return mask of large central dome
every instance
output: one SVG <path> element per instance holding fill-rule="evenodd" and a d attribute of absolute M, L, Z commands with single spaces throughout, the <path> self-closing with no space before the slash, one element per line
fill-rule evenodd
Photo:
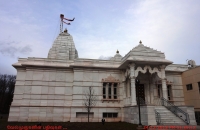
<path fill-rule="evenodd" d="M 66 29 L 65 31 L 59 34 L 59 35 L 54 42 L 51 49 L 50 49 L 48 54 L 48 58 L 55 59 L 72 60 L 78 58 L 78 53 L 75 47 L 75 45 L 72 37 L 67 31 Z"/>

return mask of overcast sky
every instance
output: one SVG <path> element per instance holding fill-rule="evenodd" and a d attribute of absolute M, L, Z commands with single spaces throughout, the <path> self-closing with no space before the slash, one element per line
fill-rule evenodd
<path fill-rule="evenodd" d="M 28 0 L 30 1 L 24 0 L 0 0 L 0 74 L 16 74 L 16 70 L 12 66 L 12 64 L 17 62 L 18 58 L 37 57 L 41 57 L 46 58 L 55 38 L 56 38 L 59 33 L 59 17 L 61 13 L 65 15 L 65 18 L 71 18 L 75 17 L 75 21 L 70 24 L 72 25 L 63 25 L 73 37 L 80 58 L 88 58 L 97 59 L 101 56 L 107 57 L 115 55 L 117 48 L 122 56 L 124 56 L 134 47 L 138 45 L 141 39 L 144 45 L 158 50 L 165 53 L 166 59 L 173 61 L 176 64 L 186 64 L 187 59 L 194 59 L 199 66 L 200 62 L 200 0 Z"/>

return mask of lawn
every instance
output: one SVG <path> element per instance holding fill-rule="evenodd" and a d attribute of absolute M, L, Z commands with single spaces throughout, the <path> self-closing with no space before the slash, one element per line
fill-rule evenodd
<path fill-rule="evenodd" d="M 62 129 L 71 130 L 136 130 L 137 125 L 129 123 L 123 122 L 106 122 L 103 126 L 101 122 L 68 122 L 42 122 L 41 124 L 41 128 L 42 130 L 46 128 L 43 127 L 50 125 L 48 126 L 62 126 Z M 7 130 L 7 126 L 34 126 L 38 124 L 38 122 L 7 122 L 7 119 L 5 118 L 1 119 L 0 120 L 0 130 Z"/>

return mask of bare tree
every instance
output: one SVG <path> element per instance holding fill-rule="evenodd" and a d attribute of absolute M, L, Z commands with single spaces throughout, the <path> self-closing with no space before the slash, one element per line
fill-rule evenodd
<path fill-rule="evenodd" d="M 13 96 L 15 85 L 16 76 L 14 75 L 12 75 L 0 74 L 0 113 L 4 113 L 5 114 L 9 113 L 10 106 L 13 99 Z"/>
<path fill-rule="evenodd" d="M 97 97 L 95 94 L 95 93 L 94 89 L 90 86 L 88 91 L 85 92 L 85 94 L 84 103 L 83 103 L 87 111 L 88 117 L 88 123 L 89 121 L 89 115 L 92 108 L 93 107 L 96 105 Z"/>

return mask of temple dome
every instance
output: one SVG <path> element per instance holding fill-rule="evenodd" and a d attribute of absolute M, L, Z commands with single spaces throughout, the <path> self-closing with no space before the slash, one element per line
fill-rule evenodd
<path fill-rule="evenodd" d="M 120 61 L 121 61 L 122 57 L 119 53 L 119 51 L 117 49 L 115 56 L 111 58 L 111 60 Z"/>
<path fill-rule="evenodd" d="M 78 53 L 75 47 L 75 45 L 72 37 L 68 32 L 67 30 L 64 30 L 64 32 L 60 33 L 56 39 L 55 40 L 53 44 L 51 49 L 50 49 L 48 54 L 48 58 L 56 59 L 71 60 L 78 58 Z"/>
<path fill-rule="evenodd" d="M 155 49 L 148 47 L 143 45 L 141 41 L 140 41 L 138 46 L 135 47 L 131 50 L 123 57 L 121 61 L 122 61 L 122 62 L 119 68 L 126 68 L 127 65 L 132 62 L 133 63 L 141 64 L 145 64 L 149 63 L 147 64 L 162 65 L 168 65 L 173 63 L 173 62 L 166 59 L 165 58 L 165 54 L 163 52 L 155 50 Z"/>

